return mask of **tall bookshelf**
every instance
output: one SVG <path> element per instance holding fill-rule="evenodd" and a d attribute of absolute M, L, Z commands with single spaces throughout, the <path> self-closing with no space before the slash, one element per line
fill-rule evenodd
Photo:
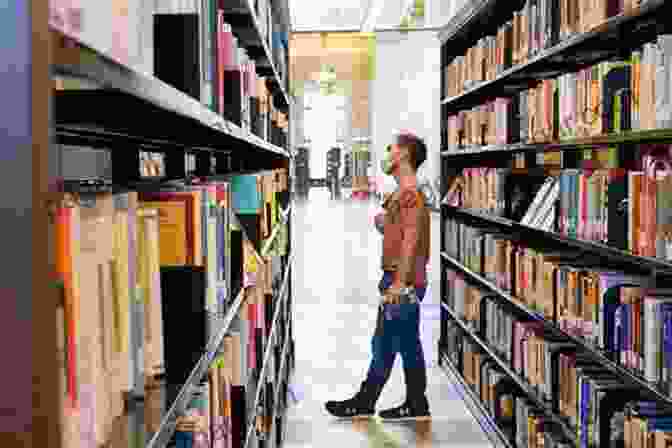
<path fill-rule="evenodd" d="M 454 380 L 495 446 L 622 446 L 633 448 L 668 439 L 670 431 L 656 424 L 672 415 L 672 391 L 669 387 L 669 317 L 667 307 L 672 269 L 672 257 L 666 225 L 670 211 L 668 181 L 672 143 L 669 87 L 672 83 L 672 29 L 664 19 L 670 12 L 670 1 L 483 0 L 470 2 L 441 30 L 441 121 L 443 198 L 441 208 L 441 334 L 438 346 L 440 364 Z"/>
<path fill-rule="evenodd" d="M 267 447 L 282 445 L 288 384 L 294 360 L 290 240 L 292 205 L 290 170 L 288 47 L 289 22 L 286 1 L 255 0 L 163 2 L 154 10 L 154 2 L 119 0 L 103 3 L 84 0 L 76 2 L 21 2 L 2 13 L 17 51 L 5 51 L 6 61 L 18 69 L 5 71 L 4 92 L 14 105 L 5 109 L 7 160 L 4 164 L 6 224 L 17 230 L 3 242 L 18 257 L 7 265 L 5 323 L 7 341 L 30 341 L 33 359 L 18 355 L 5 389 L 7 409 L 18 410 L 3 416 L 2 446 L 73 448 L 88 446 L 157 448 L 207 440 L 208 446 Z M 7 344 L 7 354 L 17 348 Z"/>

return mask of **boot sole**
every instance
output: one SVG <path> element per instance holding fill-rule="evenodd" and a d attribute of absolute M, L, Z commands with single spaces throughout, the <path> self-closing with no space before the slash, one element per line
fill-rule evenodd
<path fill-rule="evenodd" d="M 335 416 L 332 414 L 330 414 L 331 416 L 336 418 L 338 420 L 367 420 L 376 417 L 376 415 L 374 414 L 360 414 L 352 416 Z"/>
<path fill-rule="evenodd" d="M 425 421 L 430 420 L 432 419 L 431 415 L 426 415 L 428 416 L 424 416 L 406 417 L 393 418 L 387 417 L 389 418 L 380 417 L 381 420 L 384 421 L 390 422 L 395 421 Z"/>

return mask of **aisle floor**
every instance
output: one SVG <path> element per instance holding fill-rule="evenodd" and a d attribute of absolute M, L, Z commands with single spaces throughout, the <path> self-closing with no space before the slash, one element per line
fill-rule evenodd
<path fill-rule="evenodd" d="M 357 389 L 365 374 L 370 358 L 370 341 L 374 328 L 378 298 L 376 286 L 380 275 L 381 237 L 372 226 L 375 202 L 330 201 L 326 191 L 313 189 L 307 202 L 296 204 L 293 214 L 293 252 L 294 256 L 293 283 L 296 365 L 290 392 L 290 405 L 287 418 L 286 448 L 323 447 L 461 447 L 478 448 L 491 446 L 478 424 L 471 415 L 450 380 L 436 364 L 439 330 L 439 228 L 438 215 L 434 215 L 432 226 L 432 259 L 430 263 L 430 285 L 422 306 L 421 332 L 428 369 L 428 397 L 433 417 L 429 422 L 381 422 L 379 418 L 369 420 L 345 421 L 332 418 L 323 407 L 326 400 L 349 398 Z M 401 359 L 397 357 L 392 375 L 377 404 L 377 409 L 395 406 L 404 400 L 404 386 Z"/>

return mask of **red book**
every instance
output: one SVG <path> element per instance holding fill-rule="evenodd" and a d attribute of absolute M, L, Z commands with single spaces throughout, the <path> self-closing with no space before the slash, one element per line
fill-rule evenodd
<path fill-rule="evenodd" d="M 66 206 L 58 209 L 56 220 L 56 257 L 57 263 L 56 267 L 63 284 L 64 302 L 64 313 L 65 343 L 67 394 L 70 400 L 70 404 L 73 408 L 77 408 L 77 367 L 76 322 L 74 281 L 72 264 L 73 256 L 71 248 L 72 242 L 72 210 Z"/>

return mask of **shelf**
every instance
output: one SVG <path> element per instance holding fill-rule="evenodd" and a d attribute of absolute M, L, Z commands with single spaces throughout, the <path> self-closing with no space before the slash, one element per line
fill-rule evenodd
<path fill-rule="evenodd" d="M 439 30 L 438 37 L 441 42 L 442 47 L 450 46 L 451 51 L 454 50 L 460 52 L 472 45 L 480 38 L 487 34 L 489 28 L 493 28 L 493 24 L 497 23 L 499 17 L 509 15 L 513 11 L 520 8 L 522 5 L 520 0 L 474 0 L 465 2 L 463 7 Z"/>
<path fill-rule="evenodd" d="M 285 335 L 281 360 L 281 365 L 278 374 L 278 380 L 282 381 L 284 378 L 284 374 L 287 367 L 287 354 L 291 345 L 289 338 L 289 332 L 290 326 L 288 325 L 285 331 Z M 280 408 L 278 405 L 279 401 L 279 397 L 281 388 L 277 388 L 274 394 L 274 408 L 273 413 L 272 424 L 275 424 L 276 418 L 281 413 Z"/>
<path fill-rule="evenodd" d="M 469 409 L 471 414 L 481 427 L 487 437 L 494 446 L 498 447 L 515 448 L 494 421 L 490 413 L 485 407 L 479 398 L 471 388 L 464 380 L 450 360 L 444 353 L 440 353 L 441 365 L 443 372 L 452 380 L 455 388 L 461 396 L 465 404 Z"/>
<path fill-rule="evenodd" d="M 233 151 L 236 156 L 250 159 L 270 157 L 290 158 L 287 151 L 270 143 L 226 120 L 193 98 L 153 76 L 134 70 L 79 42 L 77 59 L 70 55 L 59 58 L 57 52 L 51 75 L 70 77 L 92 81 L 98 88 L 85 90 L 58 90 L 54 92 L 54 119 L 57 133 L 83 137 L 97 137 L 114 141 L 125 138 L 132 141 L 176 148 L 185 147 Z"/>
<path fill-rule="evenodd" d="M 275 81 L 276 87 L 280 93 L 285 106 L 289 108 L 292 103 L 285 88 L 286 73 L 281 77 L 273 59 L 272 51 L 268 45 L 267 39 L 264 36 L 251 0 L 234 0 L 223 3 L 223 9 L 226 15 L 226 21 L 231 24 L 232 30 L 236 37 L 243 42 L 251 57 L 255 58 L 257 62 L 257 71 L 261 76 L 270 75 Z"/>
<path fill-rule="evenodd" d="M 441 258 L 448 264 L 448 268 L 457 272 L 464 276 L 467 281 L 480 287 L 492 291 L 499 298 L 516 308 L 520 313 L 543 323 L 545 329 L 554 334 L 569 341 L 588 354 L 598 363 L 617 375 L 626 382 L 639 388 L 646 397 L 672 407 L 672 399 L 660 392 L 657 388 L 629 370 L 608 358 L 603 352 L 590 345 L 580 338 L 567 334 L 551 321 L 546 320 L 538 314 L 530 310 L 514 297 L 501 289 L 477 273 L 473 272 L 457 260 L 442 251 Z"/>
<path fill-rule="evenodd" d="M 243 448 L 247 447 L 255 430 L 255 421 L 257 414 L 257 408 L 259 404 L 261 396 L 261 391 L 264 390 L 263 384 L 266 380 L 266 372 L 270 363 L 270 357 L 272 353 L 272 340 L 277 330 L 279 317 L 286 299 L 286 290 L 290 276 L 291 266 L 291 257 L 285 269 L 284 276 L 278 299 L 275 306 L 275 312 L 272 323 L 270 333 L 267 339 L 268 342 L 265 351 L 262 366 L 259 372 L 255 397 L 247 423 L 247 431 L 245 441 Z"/>
<path fill-rule="evenodd" d="M 528 398 L 533 402 L 535 406 L 544 411 L 545 414 L 562 429 L 564 436 L 571 440 L 576 444 L 576 435 L 563 419 L 552 411 L 551 406 L 540 399 L 535 391 L 531 388 L 527 382 L 511 369 L 509 365 L 498 356 L 480 336 L 465 324 L 446 304 L 442 302 L 442 308 L 447 312 L 451 319 L 459 325 L 464 333 L 472 340 L 502 369 L 509 378 L 515 382 L 519 389 L 523 391 Z"/>
<path fill-rule="evenodd" d="M 653 272 L 663 274 L 672 274 L 672 263 L 656 258 L 633 255 L 626 251 L 611 247 L 605 244 L 571 238 L 552 232 L 548 232 L 518 223 L 508 219 L 488 215 L 475 211 L 443 204 L 444 209 L 452 216 L 462 220 L 474 221 L 484 225 L 495 226 L 507 232 L 529 241 L 540 241 L 551 242 L 560 246 L 582 250 L 589 254 L 599 256 L 604 265 L 613 266 L 628 272 L 635 272 L 649 274 Z"/>
<path fill-rule="evenodd" d="M 618 55 L 623 55 L 649 41 L 665 30 L 663 21 L 657 21 L 656 16 L 664 16 L 669 13 L 669 2 L 665 5 L 665 0 L 652 0 L 645 5 L 628 14 L 622 14 L 611 18 L 591 31 L 577 35 L 541 52 L 527 62 L 508 69 L 492 80 L 483 82 L 455 97 L 444 98 L 440 104 L 446 106 L 449 114 L 481 104 L 491 98 L 510 96 L 516 92 L 527 88 L 538 80 L 552 78 L 564 73 L 575 71 L 582 67 L 592 65 Z"/>
<path fill-rule="evenodd" d="M 441 151 L 442 157 L 446 157 L 452 159 L 464 158 L 466 156 L 477 156 L 485 154 L 489 155 L 495 153 L 509 153 L 533 151 L 538 152 L 553 152 L 563 150 L 581 150 L 592 147 L 603 147 L 609 145 L 635 143 L 633 144 L 646 143 L 667 142 L 672 141 L 672 129 L 658 129 L 654 130 L 641 130 L 629 131 L 621 133 L 604 135 L 551 142 L 526 144 L 522 143 L 499 145 L 489 145 L 480 147 L 473 149 L 467 149 L 455 151 Z"/>
<path fill-rule="evenodd" d="M 206 347 L 206 351 L 202 356 L 192 371 L 185 383 L 180 389 L 170 407 L 166 412 L 162 419 L 158 429 L 151 437 L 144 448 L 162 448 L 166 446 L 172 437 L 176 427 L 178 417 L 184 414 L 192 398 L 194 392 L 194 388 L 200 383 L 207 372 L 219 349 L 224 337 L 227 333 L 234 318 L 237 315 L 244 298 L 244 293 L 242 289 L 232 304 L 221 323 L 220 329 L 211 339 Z M 165 386 L 170 389 L 175 386 Z"/>

